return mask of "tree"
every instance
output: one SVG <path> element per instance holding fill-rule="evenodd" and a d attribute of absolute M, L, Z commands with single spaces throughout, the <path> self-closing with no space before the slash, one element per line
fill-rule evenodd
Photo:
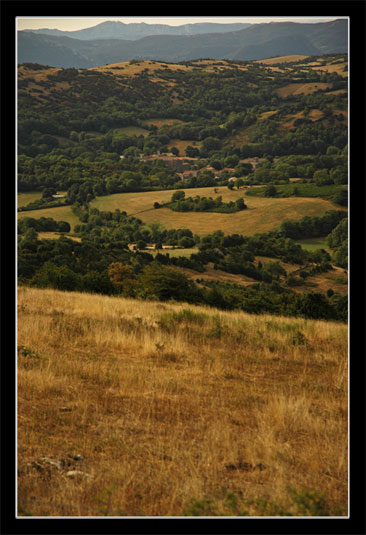
<path fill-rule="evenodd" d="M 82 289 L 82 280 L 81 275 L 72 271 L 70 268 L 64 265 L 60 266 L 56 266 L 53 262 L 46 262 L 33 278 L 31 284 L 38 287 L 49 287 L 64 291 L 77 291 Z"/>
<path fill-rule="evenodd" d="M 332 198 L 332 201 L 337 204 L 341 206 L 347 206 L 348 204 L 348 193 L 346 189 L 342 189 L 334 194 Z"/>
<path fill-rule="evenodd" d="M 56 189 L 54 188 L 46 188 L 42 190 L 42 198 L 45 199 L 52 199 L 52 196 L 57 193 Z"/>
<path fill-rule="evenodd" d="M 187 236 L 184 236 L 178 242 L 179 247 L 188 248 L 194 247 L 195 243 L 194 239 Z"/>
<path fill-rule="evenodd" d="M 116 288 L 108 276 L 107 272 L 100 273 L 94 270 L 86 272 L 82 279 L 82 283 L 84 291 L 94 293 L 98 293 L 110 295 L 116 292 Z"/>
<path fill-rule="evenodd" d="M 219 150 L 221 146 L 221 143 L 219 139 L 209 136 L 202 141 L 200 145 L 200 154 L 204 156 L 208 156 L 211 152 Z"/>
<path fill-rule="evenodd" d="M 275 262 L 269 262 L 264 265 L 263 269 L 272 276 L 278 279 L 279 279 L 280 275 L 286 277 L 286 271 L 280 263 L 281 262 L 277 261 Z"/>
<path fill-rule="evenodd" d="M 321 186 L 333 184 L 333 179 L 331 178 L 327 169 L 320 169 L 316 171 L 315 170 L 313 177 L 315 181 L 316 185 Z"/>
<path fill-rule="evenodd" d="M 199 150 L 196 148 L 189 145 L 188 145 L 185 150 L 186 156 L 189 157 L 194 158 L 199 156 Z"/>
<path fill-rule="evenodd" d="M 179 190 L 175 192 L 174 193 L 171 198 L 171 202 L 176 202 L 184 199 L 185 197 L 185 192 L 183 190 Z"/>
<path fill-rule="evenodd" d="M 120 262 L 114 262 L 109 265 L 108 271 L 108 275 L 113 285 L 122 291 L 124 289 L 130 284 L 132 277 L 132 266 L 127 264 L 123 264 Z"/>
<path fill-rule="evenodd" d="M 189 280 L 184 273 L 176 269 L 154 263 L 145 267 L 142 273 L 138 276 L 139 292 L 141 296 L 150 299 L 155 299 L 165 301 L 172 299 L 179 301 L 197 302 L 199 298 L 199 293 L 193 281 Z"/>
<path fill-rule="evenodd" d="M 297 310 L 299 314 L 307 318 L 316 319 L 335 319 L 335 312 L 323 294 L 316 293 L 310 292 L 310 293 L 299 296 L 299 301 Z"/>
<path fill-rule="evenodd" d="M 211 159 L 209 163 L 210 163 L 211 167 L 212 167 L 216 170 L 221 170 L 223 167 L 223 162 L 221 160 L 214 158 L 212 159 Z"/>
<path fill-rule="evenodd" d="M 126 159 L 132 159 L 139 158 L 141 152 L 139 148 L 135 146 L 131 146 L 124 150 L 123 154 Z"/>
<path fill-rule="evenodd" d="M 266 197 L 274 197 L 277 195 L 277 191 L 276 187 L 272 184 L 270 184 L 265 188 L 264 195 Z"/>
<path fill-rule="evenodd" d="M 56 229 L 60 232 L 70 232 L 71 228 L 69 223 L 65 221 L 59 221 L 57 226 L 58 228 Z"/>
<path fill-rule="evenodd" d="M 339 247 L 342 243 L 348 239 L 348 219 L 346 216 L 332 231 L 327 237 L 327 241 L 330 248 L 334 248 Z"/>
<path fill-rule="evenodd" d="M 245 203 L 243 198 L 240 198 L 235 201 L 235 203 L 236 207 L 240 210 L 243 210 L 247 208 L 247 207 Z"/>
<path fill-rule="evenodd" d="M 347 170 L 339 166 L 334 168 L 330 170 L 330 176 L 335 184 L 347 184 L 348 182 L 348 174 Z"/>
<path fill-rule="evenodd" d="M 227 156 L 224 161 L 225 168 L 226 167 L 234 167 L 239 164 L 239 159 L 237 155 L 234 154 L 234 155 Z"/>

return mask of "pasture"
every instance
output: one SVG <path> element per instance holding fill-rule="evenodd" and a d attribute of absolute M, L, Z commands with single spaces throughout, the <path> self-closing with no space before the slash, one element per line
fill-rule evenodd
<path fill-rule="evenodd" d="M 20 212 L 17 214 L 18 218 L 27 217 L 38 219 L 42 217 L 48 217 L 52 218 L 57 221 L 65 221 L 69 223 L 71 227 L 71 233 L 74 229 L 75 225 L 79 224 L 80 222 L 76 215 L 73 213 L 70 205 L 57 207 L 34 210 Z M 25 203 L 28 204 L 28 202 Z"/>
<path fill-rule="evenodd" d="M 37 200 L 41 199 L 42 194 L 40 193 L 42 192 L 28 192 L 24 193 L 19 193 L 17 196 L 17 205 L 18 207 L 22 207 L 27 205 Z"/>
<path fill-rule="evenodd" d="M 153 209 L 154 202 L 167 203 L 171 199 L 172 191 L 162 191 L 116 194 L 98 198 L 92 201 L 90 205 L 102 210 L 108 210 L 113 211 L 118 208 L 142 220 L 145 224 L 159 223 L 167 229 L 188 228 L 196 235 L 206 235 L 217 230 L 221 230 L 226 234 L 235 234 L 252 235 L 277 229 L 284 219 L 299 220 L 306 216 L 321 216 L 327 211 L 335 208 L 335 205 L 328 201 L 317 198 L 293 197 L 280 199 L 246 196 L 247 189 L 242 189 L 230 191 L 227 187 L 218 187 L 216 194 L 213 187 L 207 188 L 184 189 L 187 197 L 196 195 L 210 197 L 222 196 L 223 202 L 234 201 L 244 196 L 248 209 L 230 214 L 225 214 L 205 212 L 175 212 L 167 208 Z"/>

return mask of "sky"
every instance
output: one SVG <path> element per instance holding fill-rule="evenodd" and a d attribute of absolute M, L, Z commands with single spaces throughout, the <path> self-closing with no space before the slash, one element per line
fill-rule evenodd
<path fill-rule="evenodd" d="M 130 16 L 128 17 L 55 17 L 51 18 L 45 17 L 17 17 L 17 26 L 18 30 L 33 29 L 56 29 L 64 31 L 73 31 L 91 27 L 106 21 L 119 21 L 127 24 L 130 23 L 163 24 L 174 26 L 203 22 L 228 23 L 261 23 L 290 21 L 299 22 L 326 22 L 340 17 L 337 17 L 259 17 L 152 17 L 136 17 Z"/>

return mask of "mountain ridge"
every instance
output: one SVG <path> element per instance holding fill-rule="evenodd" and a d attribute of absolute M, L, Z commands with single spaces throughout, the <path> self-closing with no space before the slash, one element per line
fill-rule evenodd
<path fill-rule="evenodd" d="M 172 26 L 161 24 L 131 23 L 124 23 L 117 21 L 106 21 L 95 26 L 79 30 L 69 31 L 65 31 L 45 28 L 37 30 L 25 30 L 30 33 L 61 36 L 75 38 L 82 40 L 119 38 L 120 39 L 137 40 L 145 36 L 160 35 L 188 35 L 212 33 L 221 33 L 230 32 L 249 27 L 251 23 L 199 23 L 185 24 L 177 26 Z"/>
<path fill-rule="evenodd" d="M 166 35 L 146 36 L 136 40 L 108 39 L 81 40 L 65 36 L 53 36 L 23 31 L 18 32 L 18 63 L 31 62 L 66 68 L 89 68 L 117 62 L 135 59 L 144 60 L 157 60 L 175 63 L 201 58 L 222 59 L 255 60 L 281 55 L 297 54 L 312 55 L 321 55 L 329 53 L 343 53 L 348 51 L 348 22 L 342 18 L 332 22 L 311 24 L 287 22 L 259 24 L 233 32 L 170 36 Z"/>

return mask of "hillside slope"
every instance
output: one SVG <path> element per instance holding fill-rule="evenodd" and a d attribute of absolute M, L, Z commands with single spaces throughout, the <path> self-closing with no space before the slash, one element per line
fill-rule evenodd
<path fill-rule="evenodd" d="M 336 323 L 222 312 L 210 308 L 134 300 L 20 287 L 18 293 L 18 506 L 20 515 L 53 516 L 206 516 L 347 515 L 347 326 Z"/>

